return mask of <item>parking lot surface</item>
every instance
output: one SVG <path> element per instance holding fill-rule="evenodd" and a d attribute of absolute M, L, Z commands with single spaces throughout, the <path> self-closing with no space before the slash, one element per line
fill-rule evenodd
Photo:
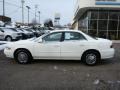
<path fill-rule="evenodd" d="M 99 64 L 95 66 L 87 66 L 82 63 L 83 62 L 77 61 L 65 61 L 59 60 L 59 61 L 39 60 L 33 61 L 32 64 L 24 65 L 17 64 L 13 59 L 6 58 L 2 50 L 0 53 L 0 90 L 120 90 L 120 44 L 114 44 L 115 50 L 115 57 L 112 59 L 104 60 Z"/>

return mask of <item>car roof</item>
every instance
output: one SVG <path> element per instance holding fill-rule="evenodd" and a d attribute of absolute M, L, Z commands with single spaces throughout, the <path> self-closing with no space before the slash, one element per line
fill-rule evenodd
<path fill-rule="evenodd" d="M 88 40 L 94 40 L 92 37 L 79 30 L 71 30 L 68 29 L 64 30 L 54 30 L 49 33 L 58 32 L 76 32 L 80 33 L 85 36 Z"/>
<path fill-rule="evenodd" d="M 65 31 L 70 32 L 68 31 L 73 32 L 82 32 L 79 30 L 72 30 L 67 29 L 63 30 L 54 30 L 50 32 L 67 32 Z"/>

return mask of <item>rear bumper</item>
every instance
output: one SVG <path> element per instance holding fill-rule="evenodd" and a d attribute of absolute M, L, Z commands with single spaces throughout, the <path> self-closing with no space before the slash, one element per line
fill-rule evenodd
<path fill-rule="evenodd" d="M 115 50 L 112 48 L 110 49 L 101 51 L 101 59 L 106 59 L 113 58 L 115 54 Z"/>

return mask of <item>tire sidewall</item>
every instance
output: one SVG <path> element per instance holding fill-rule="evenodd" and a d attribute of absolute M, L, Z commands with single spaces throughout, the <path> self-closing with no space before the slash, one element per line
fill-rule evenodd
<path fill-rule="evenodd" d="M 8 41 L 7 38 L 10 38 L 12 42 L 12 37 L 11 36 L 7 36 L 5 39 L 5 41 Z"/>
<path fill-rule="evenodd" d="M 19 50 L 15 53 L 14 57 L 16 62 L 18 62 L 20 64 L 27 64 L 31 63 L 32 59 L 32 57 L 30 53 L 26 50 Z M 28 60 L 25 62 L 20 62 L 18 59 L 18 54 L 21 52 L 27 53 L 25 54 L 28 56 Z"/>
<path fill-rule="evenodd" d="M 100 57 L 98 53 L 93 51 L 90 51 L 86 52 L 83 56 L 83 61 L 86 65 L 93 66 L 97 64 L 100 60 Z M 96 62 L 92 64 L 87 63 L 87 55 L 90 54 L 94 54 L 96 57 Z"/>

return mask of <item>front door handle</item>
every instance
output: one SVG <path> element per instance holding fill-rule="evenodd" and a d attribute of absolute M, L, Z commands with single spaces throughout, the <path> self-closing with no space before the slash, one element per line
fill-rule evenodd
<path fill-rule="evenodd" d="M 55 45 L 55 47 L 61 47 L 59 45 Z"/>
<path fill-rule="evenodd" d="M 86 46 L 82 44 L 80 45 L 78 46 Z"/>

